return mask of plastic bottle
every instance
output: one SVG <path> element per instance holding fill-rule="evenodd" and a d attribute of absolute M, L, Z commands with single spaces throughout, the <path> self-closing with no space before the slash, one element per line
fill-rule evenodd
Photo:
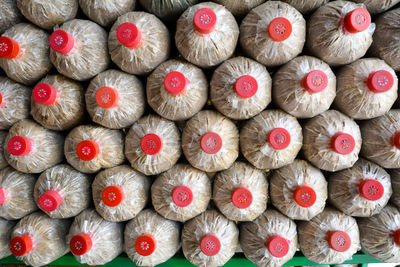
<path fill-rule="evenodd" d="M 215 172 L 227 169 L 234 163 L 239 153 L 239 133 L 234 123 L 217 112 L 208 110 L 204 110 L 199 112 L 188 121 L 182 133 L 182 148 L 186 158 L 192 166 L 206 172 Z"/>
<path fill-rule="evenodd" d="M 266 108 L 271 101 L 271 91 L 272 83 L 271 78 L 265 66 L 245 57 L 236 57 L 226 61 L 215 70 L 210 83 L 210 90 L 211 100 L 213 104 L 219 112 L 232 119 L 239 120 L 248 119 L 256 115 Z"/>
<path fill-rule="evenodd" d="M 107 69 L 110 61 L 108 53 L 107 40 L 107 32 L 101 27 L 95 23 L 88 20 L 74 19 L 73 20 L 66 22 L 51 34 L 49 41 L 50 45 L 50 57 L 51 61 L 59 73 L 72 79 L 81 81 L 90 79 L 99 73 Z"/>
<path fill-rule="evenodd" d="M 176 121 L 184 120 L 188 119 L 201 110 L 206 103 L 208 98 L 208 81 L 201 69 L 189 63 L 172 59 L 165 62 L 158 66 L 147 79 L 147 101 L 154 111 L 164 118 Z"/>
<path fill-rule="evenodd" d="M 20 260 L 23 260 L 26 265 L 30 265 L 35 267 L 49 264 L 67 253 L 68 249 L 66 241 L 66 236 L 70 224 L 69 220 L 52 219 L 43 213 L 41 212 L 36 212 L 21 219 L 14 228 L 11 235 L 10 248 L 11 252 Z"/>
<path fill-rule="evenodd" d="M 111 261 L 119 255 L 123 250 L 123 225 L 120 223 L 110 222 L 105 220 L 93 209 L 87 209 L 75 217 L 74 221 L 71 226 L 68 234 L 66 238 L 70 249 L 77 261 L 90 265 L 103 265 Z"/>
<path fill-rule="evenodd" d="M 139 0 L 140 3 L 145 10 L 150 13 L 154 14 L 161 19 L 168 22 L 175 22 L 182 13 L 190 6 L 197 4 L 200 0 L 154 0 L 150 1 L 146 0 Z"/>
<path fill-rule="evenodd" d="M 25 23 L 19 23 L 6 30 L 0 38 L 0 66 L 4 71 L 8 77 L 17 82 L 27 85 L 31 85 L 41 78 L 46 75 L 52 66 L 49 57 L 49 47 L 48 40 L 49 36 L 46 32 L 31 24 Z"/>
<path fill-rule="evenodd" d="M 36 181 L 36 177 L 30 174 L 26 174 L 19 172 L 15 170 L 10 167 L 0 170 L 0 217 L 8 220 L 12 220 L 19 219 L 31 213 L 38 209 L 34 201 L 33 196 L 34 185 Z"/>
<path fill-rule="evenodd" d="M 328 196 L 328 184 L 322 172 L 304 160 L 295 160 L 294 162 L 277 170 L 274 171 L 269 178 L 270 184 L 270 194 L 273 205 L 281 212 L 285 215 L 294 220 L 304 220 L 309 221 L 324 210 L 326 201 Z"/>
<path fill-rule="evenodd" d="M 100 126 L 90 125 L 82 125 L 73 129 L 66 138 L 65 142 L 64 151 L 66 159 L 74 168 L 81 172 L 88 173 L 94 173 L 103 168 L 110 168 L 118 165 L 124 162 L 125 159 L 124 154 L 124 146 L 123 133 L 118 130 L 111 130 Z"/>
<path fill-rule="evenodd" d="M 355 219 L 337 210 L 326 208 L 325 210 L 310 221 L 303 221 L 298 223 L 298 231 L 300 248 L 303 254 L 310 260 L 319 264 L 335 263 L 336 264 L 341 263 L 352 258 L 352 255 L 356 253 L 360 245 L 359 230 Z"/>
<path fill-rule="evenodd" d="M 0 34 L 1 34 L 9 28 L 18 23 L 21 21 L 22 17 L 17 7 L 17 4 L 15 0 L 3 0 L 2 3 L 2 8 L 0 11 L 0 18 L 1 16 L 0 25 Z"/>
<path fill-rule="evenodd" d="M 297 235 L 296 224 L 288 218 L 275 210 L 268 210 L 252 222 L 243 223 L 240 228 L 240 243 L 246 257 L 258 266 L 281 266 L 293 257 L 297 249 Z"/>
<path fill-rule="evenodd" d="M 388 0 L 384 1 L 378 0 L 350 0 L 357 3 L 361 3 L 365 5 L 368 11 L 372 14 L 382 13 L 383 12 L 389 9 L 394 6 L 398 3 L 400 2 L 400 0 Z"/>
<path fill-rule="evenodd" d="M 138 266 L 154 266 L 163 263 L 173 256 L 180 248 L 180 227 L 179 223 L 165 219 L 152 210 L 146 209 L 141 212 L 132 220 L 128 222 L 125 228 L 124 238 L 125 240 L 124 250 L 132 261 Z"/>
<path fill-rule="evenodd" d="M 74 18 L 76 16 L 78 9 L 78 0 L 55 0 L 51 1 L 33 0 L 17 0 L 17 4 L 18 8 L 25 18 L 26 18 L 38 26 L 46 30 L 52 30 L 54 27 Z"/>
<path fill-rule="evenodd" d="M 167 28 L 158 18 L 151 14 L 144 12 L 129 12 L 119 17 L 112 27 L 108 39 L 109 51 L 112 61 L 122 70 L 129 73 L 137 75 L 142 75 L 147 74 L 153 70 L 161 63 L 168 59 L 170 51 L 170 41 L 169 32 Z"/>
<path fill-rule="evenodd" d="M 90 116 L 94 122 L 111 129 L 118 129 L 130 126 L 143 115 L 145 107 L 145 103 L 144 88 L 140 80 L 134 76 L 117 70 L 108 70 L 99 74 L 93 79 L 91 81 L 85 93 L 86 102 L 86 106 Z"/>
<path fill-rule="evenodd" d="M 274 74 L 273 83 L 273 95 L 275 102 L 281 109 L 298 118 L 311 118 L 329 109 L 336 95 L 336 78 L 328 64 L 317 58 L 308 56 L 299 56 L 290 61 L 282 67 Z"/>
<path fill-rule="evenodd" d="M 251 10 L 243 20 L 240 26 L 240 43 L 244 51 L 247 55 L 268 67 L 274 67 L 286 63 L 297 56 L 302 52 L 306 37 L 306 23 L 300 12 L 288 4 L 278 1 L 269 1 Z"/>
<path fill-rule="evenodd" d="M 335 110 L 328 110 L 313 118 L 306 123 L 303 127 L 304 140 L 303 141 L 303 154 L 307 160 L 320 169 L 332 172 L 352 167 L 358 159 L 358 155 L 362 144 L 361 134 L 359 126 L 350 118 Z"/>
<path fill-rule="evenodd" d="M 77 215 L 91 204 L 91 195 L 90 188 L 92 180 L 88 175 L 78 172 L 69 165 L 61 164 L 48 169 L 41 174 L 36 182 L 34 189 L 34 199 L 39 208 L 50 217 L 60 219 L 73 217 Z"/>
<path fill-rule="evenodd" d="M 241 17 L 245 16 L 250 10 L 266 1 L 264 0 L 212 0 L 215 2 L 226 7 L 234 16 Z"/>
<path fill-rule="evenodd" d="M 326 4 L 313 13 L 307 24 L 307 43 L 309 51 L 314 55 L 323 60 L 332 66 L 348 64 L 364 56 L 372 42 L 372 38 L 375 28 L 375 24 L 371 23 L 371 17 L 369 13 L 364 7 L 364 5 L 360 5 L 347 1 L 334 1 Z"/>
<path fill-rule="evenodd" d="M 392 169 L 394 170 L 390 170 L 389 175 L 390 173 L 391 180 L 392 192 L 392 196 L 390 200 L 392 204 L 394 204 L 399 210 L 400 208 L 400 169 Z"/>
<path fill-rule="evenodd" d="M 61 75 L 57 74 L 55 75 L 48 75 L 37 84 L 32 91 L 31 106 L 31 113 L 34 119 L 45 128 L 55 130 L 66 130 L 71 128 L 82 122 L 84 115 L 84 92 L 83 88 L 80 84 Z"/>
<path fill-rule="evenodd" d="M 4 151 L 5 157 L 9 164 L 18 171 L 26 173 L 40 173 L 49 168 L 61 162 L 64 158 L 63 152 L 64 138 L 61 134 L 44 128 L 32 120 L 21 120 L 13 125 L 9 130 L 9 132 L 5 141 Z"/>
<path fill-rule="evenodd" d="M 187 164 L 178 164 L 167 171 L 159 175 L 152 185 L 151 190 L 152 203 L 155 210 L 162 216 L 167 219 L 183 222 L 193 218 L 206 210 L 211 198 L 211 183 L 206 173 L 194 168 Z"/>
<path fill-rule="evenodd" d="M 93 182 L 92 187 L 93 199 L 96 210 L 104 219 L 113 222 L 120 222 L 129 220 L 135 217 L 146 205 L 150 197 L 150 192 L 151 180 L 147 177 L 136 171 L 127 165 L 122 165 L 104 170 L 97 174 Z"/>
<path fill-rule="evenodd" d="M 176 46 L 180 54 L 188 61 L 202 68 L 208 68 L 218 65 L 230 57 L 231 57 L 235 50 L 239 34 L 239 28 L 235 19 L 231 13 L 223 6 L 210 2 L 203 2 L 188 8 L 180 17 L 177 22 L 175 41 Z"/>
<path fill-rule="evenodd" d="M 275 169 L 292 163 L 300 150 L 302 146 L 302 142 L 303 138 L 302 133 L 302 129 L 296 118 L 280 110 L 265 110 L 258 115 L 246 122 L 241 129 L 240 136 L 240 144 L 241 152 L 248 161 L 257 168 L 262 169 Z"/>
<path fill-rule="evenodd" d="M 329 0 L 282 0 L 280 1 L 285 2 L 296 8 L 297 10 L 303 14 L 307 14 L 312 13 L 317 9 L 322 6 L 326 4 Z"/>
<path fill-rule="evenodd" d="M 125 142 L 125 154 L 131 165 L 134 169 L 147 175 L 155 175 L 170 169 L 178 160 L 181 154 L 180 139 L 180 133 L 175 123 L 155 115 L 148 115 L 143 117 L 133 124 L 126 137 Z"/>
<path fill-rule="evenodd" d="M 11 237 L 11 233 L 14 226 L 16 225 L 17 221 L 11 221 L 5 220 L 0 218 L 0 259 L 4 258 L 12 254 L 10 250 L 9 244 Z"/>
<path fill-rule="evenodd" d="M 8 166 L 8 163 L 4 155 L 4 148 L 5 140 L 8 134 L 8 132 L 6 131 L 0 131 L 0 169 L 2 169 Z"/>

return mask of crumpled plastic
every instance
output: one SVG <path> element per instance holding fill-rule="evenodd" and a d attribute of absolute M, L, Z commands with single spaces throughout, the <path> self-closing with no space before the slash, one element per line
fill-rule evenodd
<path fill-rule="evenodd" d="M 383 1 L 379 0 L 350 0 L 357 3 L 363 3 L 371 14 L 374 14 L 381 13 L 389 9 L 395 5 L 400 2 L 400 0 L 387 0 Z"/>
<path fill-rule="evenodd" d="M 250 10 L 266 1 L 264 0 L 212 0 L 217 3 L 224 6 L 235 16 L 241 17 L 247 14 Z"/>
<path fill-rule="evenodd" d="M 329 0 L 282 0 L 280 1 L 285 2 L 296 8 L 297 10 L 303 14 L 308 14 L 313 12 L 320 7 L 326 4 Z"/>
<path fill-rule="evenodd" d="M 2 169 L 8 166 L 8 163 L 4 155 L 4 148 L 5 140 L 8 134 L 8 132 L 6 131 L 0 131 L 0 169 Z"/>
<path fill-rule="evenodd" d="M 17 4 L 15 0 L 3 0 L 2 3 L 2 7 L 0 11 L 0 34 L 1 34 L 9 28 L 18 23 L 21 21 L 22 17 L 17 7 Z"/>
<path fill-rule="evenodd" d="M 400 169 L 394 169 L 389 171 L 390 177 L 391 178 L 392 194 L 390 201 L 393 204 L 399 209 L 400 207 Z"/>
<path fill-rule="evenodd" d="M 4 258 L 12 254 L 9 248 L 10 241 L 11 237 L 11 233 L 14 226 L 16 225 L 17 221 L 10 221 L 3 219 L 0 218 L 0 259 Z"/>
<path fill-rule="evenodd" d="M 163 20 L 168 22 L 172 21 L 175 22 L 182 13 L 190 6 L 197 4 L 200 0 L 154 0 L 150 1 L 146 0 L 140 0 L 140 3 L 147 12 L 152 13 Z"/>

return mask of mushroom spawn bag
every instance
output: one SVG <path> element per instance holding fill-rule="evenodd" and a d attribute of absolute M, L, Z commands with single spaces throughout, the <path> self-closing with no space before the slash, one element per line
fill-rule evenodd
<path fill-rule="evenodd" d="M 147 12 L 152 13 L 163 20 L 168 22 L 172 21 L 175 22 L 181 14 L 183 12 L 190 6 L 197 4 L 200 0 L 154 0 L 150 1 L 146 0 L 139 0 L 142 6 Z"/>
<path fill-rule="evenodd" d="M 285 2 L 291 5 L 297 9 L 297 10 L 303 14 L 308 14 L 313 12 L 321 6 L 325 5 L 329 0 L 282 0 L 282 2 Z"/>
<path fill-rule="evenodd" d="M 247 14 L 250 10 L 266 1 L 264 0 L 212 0 L 217 3 L 224 6 L 235 16 L 241 17 Z"/>
<path fill-rule="evenodd" d="M 0 22 L 0 34 L 1 34 L 9 28 L 18 23 L 21 21 L 22 17 L 17 7 L 17 4 L 15 0 L 3 0 L 2 3 L 2 8 L 0 11 L 0 17 L 2 18 Z"/>
<path fill-rule="evenodd" d="M 17 221 L 10 221 L 3 219 L 0 218 L 0 259 L 2 259 L 12 254 L 10 250 L 9 244 L 11 239 L 11 233 L 14 226 L 16 225 Z"/>

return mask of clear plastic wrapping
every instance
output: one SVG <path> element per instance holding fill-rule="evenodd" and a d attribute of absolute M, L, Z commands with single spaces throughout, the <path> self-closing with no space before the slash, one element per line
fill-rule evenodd
<path fill-rule="evenodd" d="M 96 210 L 104 219 L 114 222 L 120 222 L 129 220 L 135 217 L 147 204 L 150 198 L 150 192 L 151 180 L 147 177 L 126 165 L 122 165 L 104 170 L 97 174 L 92 185 L 93 199 Z"/>
<path fill-rule="evenodd" d="M 364 5 L 354 3 L 347 1 L 334 1 L 326 4 L 313 13 L 307 24 L 307 42 L 308 48 L 312 54 L 323 60 L 332 66 L 342 65 L 350 63 L 364 56 L 372 42 L 372 38 L 375 28 L 375 24 L 371 22 L 371 17 Z"/>
<path fill-rule="evenodd" d="M 200 0 L 154 0 L 150 1 L 146 0 L 140 0 L 140 3 L 144 9 L 148 12 L 152 13 L 163 20 L 168 22 L 173 21 L 175 22 L 181 14 L 183 12 L 190 6 L 197 4 Z"/>
<path fill-rule="evenodd" d="M 99 73 L 107 69 L 110 61 L 108 52 L 107 39 L 107 32 L 101 27 L 95 23 L 89 20 L 73 19 L 56 28 L 54 32 L 51 35 L 49 41 L 51 49 L 50 50 L 50 57 L 51 61 L 59 73 L 73 79 L 81 81 L 90 79 Z"/>
<path fill-rule="evenodd" d="M 41 174 L 37 180 L 34 189 L 34 199 L 39 208 L 50 217 L 60 219 L 73 217 L 77 215 L 91 204 L 91 193 L 90 188 L 92 180 L 88 175 L 78 172 L 70 166 L 65 164 L 61 164 L 48 169 Z"/>
<path fill-rule="evenodd" d="M 356 253 L 360 246 L 359 230 L 355 219 L 339 211 L 327 207 L 325 210 L 310 221 L 304 222 L 306 221 L 299 222 L 298 227 L 299 242 L 302 253 L 311 261 L 321 264 L 335 263 L 336 264 L 341 263 L 352 258 L 352 255 Z"/>
<path fill-rule="evenodd" d="M 60 133 L 45 129 L 34 121 L 28 120 L 21 120 L 13 125 L 9 130 L 7 137 L 5 141 L 4 150 L 5 158 L 12 167 L 21 172 L 28 173 L 40 173 L 49 168 L 61 162 L 64 158 L 63 152 L 64 138 Z"/>
<path fill-rule="evenodd" d="M 241 152 L 248 161 L 257 168 L 262 169 L 275 169 L 284 166 L 293 162 L 301 148 L 303 138 L 302 133 L 302 129 L 296 118 L 280 110 L 265 110 L 258 115 L 246 122 L 246 124 L 241 128 L 240 135 L 240 144 Z"/>
<path fill-rule="evenodd" d="M 27 85 L 31 85 L 48 73 L 52 66 L 49 56 L 49 45 L 48 41 L 49 37 L 46 32 L 31 24 L 25 23 L 19 23 L 6 30 L 0 38 L 0 47 L 3 47 L 0 51 L 0 66 L 4 71 L 8 77 L 17 82 Z"/>
<path fill-rule="evenodd" d="M 80 84 L 61 75 L 57 74 L 55 75 L 48 75 L 35 86 L 32 93 L 31 104 L 31 114 L 34 119 L 45 128 L 53 130 L 66 130 L 71 128 L 82 122 L 85 110 L 84 97 L 84 89 Z"/>
<path fill-rule="evenodd" d="M 306 37 L 306 22 L 300 12 L 288 4 L 278 1 L 269 1 L 251 10 L 243 20 L 240 26 L 240 43 L 245 53 L 262 64 L 271 67 L 277 66 L 285 63 L 294 58 L 302 52 Z"/>
<path fill-rule="evenodd" d="M 7 168 L 0 170 L 0 217 L 8 220 L 12 220 L 19 219 L 31 213 L 38 209 L 34 201 L 33 194 L 34 186 L 36 181 L 36 177 L 30 174 L 26 174 L 19 172 L 15 170 L 8 166 Z"/>
<path fill-rule="evenodd" d="M 155 16 L 145 12 L 129 12 L 119 17 L 112 27 L 110 31 L 108 39 L 109 51 L 112 61 L 122 70 L 129 73 L 139 75 L 143 75 L 147 74 L 156 68 L 161 63 L 168 59 L 170 51 L 170 38 L 168 28 Z"/>
<path fill-rule="evenodd" d="M 215 2 L 219 3 L 219 4 L 224 6 L 235 16 L 241 17 L 246 15 L 250 10 L 259 5 L 265 2 L 265 0 L 212 0 Z"/>
<path fill-rule="evenodd" d="M 208 68 L 218 65 L 230 57 L 231 57 L 235 50 L 239 35 L 239 28 L 234 17 L 224 6 L 209 2 L 203 2 L 188 8 L 178 19 L 175 37 L 176 46 L 182 56 L 191 63 L 203 68 Z"/>
<path fill-rule="evenodd" d="M 304 140 L 303 151 L 305 158 L 315 166 L 323 170 L 333 172 L 352 167 L 358 159 L 358 155 L 360 151 L 362 143 L 360 128 L 355 121 L 343 114 L 335 110 L 328 110 L 313 118 L 306 123 L 303 127 Z"/>
<path fill-rule="evenodd" d="M 124 238 L 125 240 L 124 250 L 132 261 L 138 266 L 154 266 L 163 263 L 173 256 L 180 248 L 180 227 L 179 223 L 165 219 L 152 210 L 146 209 L 141 212 L 132 220 L 128 222 L 125 228 Z"/>
<path fill-rule="evenodd" d="M 65 142 L 64 151 L 66 159 L 73 167 L 79 171 L 86 173 L 94 173 L 103 168 L 110 168 L 118 165 L 124 162 L 125 158 L 124 153 L 124 137 L 122 132 L 118 130 L 113 130 L 93 125 L 82 125 L 73 129 L 66 138 Z"/>
<path fill-rule="evenodd" d="M 152 203 L 156 211 L 165 218 L 176 221 L 184 222 L 204 212 L 207 208 L 211 198 L 211 183 L 206 173 L 194 168 L 187 164 L 177 164 L 169 170 L 159 175 L 152 185 L 151 190 Z"/>
<path fill-rule="evenodd" d="M 242 162 L 235 162 L 229 169 L 219 172 L 214 179 L 213 188 L 213 200 L 221 213 L 225 215 L 229 219 L 235 221 L 252 221 L 262 214 L 265 210 L 267 206 L 268 194 L 268 184 L 266 176 L 263 171 L 257 169 L 248 163 Z"/>
<path fill-rule="evenodd" d="M 241 225 L 240 230 L 240 243 L 246 257 L 258 266 L 267 266 L 276 267 L 281 266 L 293 257 L 297 249 L 298 245 L 296 224 L 288 218 L 275 210 L 268 210 L 252 222 L 248 222 Z"/>
<path fill-rule="evenodd" d="M 211 88 L 210 93 L 212 102 L 216 109 L 229 118 L 239 120 L 248 119 L 256 115 L 266 108 L 271 101 L 271 91 L 272 83 L 270 75 L 265 67 L 257 62 L 244 57 L 236 57 L 226 61 L 215 70 L 210 83 Z"/>
<path fill-rule="evenodd" d="M 143 117 L 133 124 L 126 137 L 125 142 L 125 154 L 133 168 L 147 175 L 155 175 L 170 169 L 178 160 L 181 154 L 181 150 L 180 133 L 175 123 L 155 115 L 148 115 Z"/>
<path fill-rule="evenodd" d="M 146 88 L 147 94 L 147 101 L 154 111 L 164 118 L 177 121 L 188 119 L 201 110 L 207 101 L 208 95 L 208 82 L 204 74 L 201 69 L 189 63 L 172 59 L 165 62 L 160 65 L 148 76 Z"/>
<path fill-rule="evenodd" d="M 296 8 L 297 10 L 303 14 L 308 14 L 313 12 L 320 7 L 326 4 L 329 0 L 282 0 L 280 1 L 285 2 Z"/>
<path fill-rule="evenodd" d="M 85 93 L 86 102 L 86 106 L 90 116 L 94 122 L 108 128 L 117 129 L 127 127 L 131 125 L 144 114 L 145 104 L 144 88 L 140 80 L 134 76 L 117 70 L 108 70 L 99 74 L 93 79 L 91 81 Z"/>
<path fill-rule="evenodd" d="M 400 209 L 400 169 L 394 169 L 389 172 L 390 173 L 392 190 L 392 195 L 390 201 L 393 204 L 399 209 Z"/>
<path fill-rule="evenodd" d="M 3 0 L 2 3 L 2 7 L 0 11 L 0 34 L 1 34 L 9 28 L 18 23 L 21 21 L 22 17 L 17 7 L 17 4 L 15 0 Z"/>
<path fill-rule="evenodd" d="M 11 233 L 14 226 L 16 225 L 17 221 L 11 221 L 5 220 L 0 218 L 0 259 L 4 258 L 12 254 L 10 250 L 9 245 L 11 238 Z"/>
<path fill-rule="evenodd" d="M 4 148 L 5 140 L 8 134 L 8 132 L 6 131 L 0 131 L 0 169 L 4 168 L 9 165 L 4 155 Z"/>
<path fill-rule="evenodd" d="M 202 267 L 209 267 L 224 266 L 234 254 L 239 244 L 239 231 L 235 223 L 229 220 L 216 210 L 207 210 L 207 211 L 185 223 L 182 233 L 182 246 L 184 255 L 188 261 L 197 266 Z"/>
<path fill-rule="evenodd" d="M 273 80 L 273 96 L 275 101 L 281 109 L 298 118 L 311 118 L 329 109 L 336 96 L 336 77 L 328 64 L 317 58 L 308 56 L 301 56 L 292 60 L 275 72 Z"/>
<path fill-rule="evenodd" d="M 373 14 L 381 13 L 389 9 L 394 6 L 398 3 L 400 2 L 400 0 L 384 0 L 386 1 L 378 0 L 351 0 L 351 1 L 364 4 L 370 13 Z"/>
<path fill-rule="evenodd" d="M 328 184 L 322 172 L 318 169 L 314 167 L 306 161 L 302 160 L 295 160 L 294 162 L 273 172 L 270 177 L 270 192 L 272 203 L 278 210 L 293 220 L 304 220 L 309 221 L 324 210 L 328 194 Z"/>
<path fill-rule="evenodd" d="M 192 166 L 201 170 L 208 172 L 217 172 L 229 168 L 235 161 L 239 153 L 239 133 L 235 124 L 231 121 L 217 112 L 208 110 L 204 110 L 199 112 L 188 121 L 182 133 L 182 148 L 185 156 Z"/>

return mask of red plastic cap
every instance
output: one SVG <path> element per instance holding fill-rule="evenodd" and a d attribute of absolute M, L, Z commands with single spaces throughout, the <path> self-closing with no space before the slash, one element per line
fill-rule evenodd
<path fill-rule="evenodd" d="M 241 97 L 244 98 L 249 98 L 255 95 L 258 89 L 258 85 L 257 80 L 253 77 L 249 75 L 243 75 L 237 79 L 234 85 L 235 92 Z"/>
<path fill-rule="evenodd" d="M 218 237 L 212 234 L 209 234 L 202 237 L 200 244 L 201 251 L 207 256 L 214 256 L 218 254 L 221 248 L 221 243 Z"/>
<path fill-rule="evenodd" d="M 350 153 L 354 150 L 355 146 L 355 141 L 352 135 L 340 132 L 337 132 L 331 139 L 331 148 L 337 153 L 344 155 L 346 155 Z"/>
<path fill-rule="evenodd" d="M 191 204 L 193 200 L 193 193 L 191 189 L 189 187 L 185 186 L 178 186 L 173 190 L 172 195 L 173 202 L 178 206 L 181 207 L 185 207 Z"/>
<path fill-rule="evenodd" d="M 95 97 L 96 103 L 101 107 L 105 109 L 110 108 L 117 107 L 120 99 L 119 96 L 118 91 L 112 88 L 108 87 L 102 87 L 96 92 Z"/>
<path fill-rule="evenodd" d="M 74 37 L 65 31 L 63 30 L 55 30 L 51 35 L 49 39 L 49 43 L 51 48 L 55 51 L 64 55 L 66 55 L 70 53 L 73 49 L 75 45 L 76 41 Z"/>
<path fill-rule="evenodd" d="M 0 58 L 12 59 L 17 58 L 20 56 L 20 47 L 18 43 L 12 39 L 8 37 L 3 36 L 1 37 L 0 38 Z"/>
<path fill-rule="evenodd" d="M 33 140 L 29 138 L 22 136 L 14 136 L 9 140 L 8 145 L 8 149 L 11 154 L 15 156 L 23 156 L 28 155 L 32 152 L 33 144 Z"/>
<path fill-rule="evenodd" d="M 156 247 L 156 242 L 155 238 L 151 235 L 140 235 L 136 240 L 135 244 L 135 248 L 136 252 L 142 256 L 148 256 L 152 254 L 155 251 Z"/>
<path fill-rule="evenodd" d="M 88 161 L 93 160 L 100 152 L 100 147 L 98 143 L 96 141 L 92 140 L 84 140 L 79 143 L 76 148 L 76 152 L 78 156 L 81 160 Z"/>
<path fill-rule="evenodd" d="M 273 257 L 280 258 L 284 257 L 288 253 L 289 249 L 289 244 L 290 244 L 288 240 L 280 236 L 275 236 L 273 237 L 268 239 L 266 246 L 269 252 Z"/>
<path fill-rule="evenodd" d="M 47 191 L 39 197 L 38 201 L 41 209 L 47 212 L 52 212 L 54 211 L 62 204 L 63 198 L 58 191 L 53 190 L 49 190 Z"/>
<path fill-rule="evenodd" d="M 397 131 L 391 138 L 391 142 L 392 146 L 394 146 L 399 149 L 400 149 L 400 131 Z"/>
<path fill-rule="evenodd" d="M 128 22 L 127 22 L 120 25 L 117 30 L 117 38 L 121 44 L 122 44 L 128 48 L 133 49 L 139 48 L 143 42 L 141 32 L 134 23 Z"/>
<path fill-rule="evenodd" d="M 40 104 L 51 106 L 56 104 L 57 102 L 57 97 L 58 93 L 57 89 L 45 83 L 40 83 L 34 87 L 32 94 L 34 101 Z"/>
<path fill-rule="evenodd" d="M 216 133 L 212 132 L 208 132 L 202 136 L 200 142 L 200 146 L 203 151 L 208 154 L 215 154 L 219 152 L 221 150 L 222 146 L 222 140 L 220 136 Z"/>
<path fill-rule="evenodd" d="M 395 244 L 398 246 L 400 246 L 400 229 L 396 229 L 398 230 L 395 230 L 392 234 L 393 239 Z"/>
<path fill-rule="evenodd" d="M 162 149 L 163 143 L 161 137 L 160 138 L 157 134 L 151 133 L 150 134 L 146 134 L 141 140 L 141 147 L 143 152 L 148 155 L 155 155 L 159 153 Z"/>
<path fill-rule="evenodd" d="M 164 86 L 166 90 L 166 91 L 175 96 L 180 95 L 186 91 L 186 88 L 189 83 L 189 82 L 184 75 L 180 72 L 176 71 L 172 71 L 165 76 L 164 81 Z"/>
<path fill-rule="evenodd" d="M 2 94 L 0 92 L 0 108 L 3 108 L 5 105 L 5 101 L 3 101 L 4 99 Z"/>
<path fill-rule="evenodd" d="M 313 188 L 312 188 L 308 186 L 301 186 L 296 189 L 293 194 L 294 196 L 295 202 L 302 207 L 307 208 L 307 207 L 311 207 L 316 201 L 316 193 Z"/>
<path fill-rule="evenodd" d="M 344 26 L 347 31 L 351 33 L 357 33 L 365 31 L 370 26 L 371 22 L 371 18 L 370 14 L 366 9 L 362 8 L 357 8 L 352 11 L 346 14 L 344 21 Z"/>
<path fill-rule="evenodd" d="M 119 205 L 123 200 L 125 198 L 125 194 L 123 188 L 120 186 L 109 186 L 105 188 L 102 193 L 102 200 L 104 204 L 110 207 L 114 207 Z"/>
<path fill-rule="evenodd" d="M 375 93 L 382 93 L 387 91 L 391 89 L 394 83 L 394 79 L 392 74 L 388 71 L 384 70 L 374 72 L 370 73 L 370 74 L 367 81 L 367 85 L 369 89 Z"/>
<path fill-rule="evenodd" d="M 202 8 L 197 11 L 194 15 L 193 19 L 194 27 L 196 31 L 202 34 L 208 34 L 214 31 L 217 21 L 217 17 L 215 13 L 212 9 L 206 8 Z"/>
<path fill-rule="evenodd" d="M 4 187 L 0 187 L 0 206 L 1 206 L 6 202 L 7 196 L 7 191 Z"/>
<path fill-rule="evenodd" d="M 384 188 L 382 184 L 378 181 L 374 179 L 368 179 L 362 181 L 359 186 L 359 191 L 362 197 L 366 198 L 368 200 L 372 201 L 376 201 L 378 200 L 383 196 L 384 192 Z"/>
<path fill-rule="evenodd" d="M 326 89 L 326 88 L 328 84 L 328 78 L 326 74 L 322 71 L 318 70 L 314 70 L 310 72 L 304 77 L 304 86 L 307 91 L 312 94 L 321 92 Z"/>
<path fill-rule="evenodd" d="M 245 209 L 249 207 L 252 204 L 253 198 L 251 191 L 244 187 L 240 187 L 240 188 L 235 189 L 232 194 L 231 198 L 234 205 L 236 207 L 240 209 Z"/>
<path fill-rule="evenodd" d="M 272 130 L 271 130 L 268 135 L 268 141 L 271 147 L 277 150 L 281 150 L 287 148 L 289 145 L 291 141 L 291 137 L 289 132 L 286 129 L 282 128 L 276 128 Z"/>
<path fill-rule="evenodd" d="M 10 242 L 10 251 L 16 256 L 22 256 L 26 254 L 30 253 L 33 247 L 33 242 L 30 236 L 26 234 L 25 235 L 14 237 Z"/>
<path fill-rule="evenodd" d="M 281 42 L 289 38 L 292 32 L 292 25 L 289 20 L 283 17 L 279 17 L 274 19 L 273 19 L 268 26 L 268 33 L 270 37 L 272 40 L 277 42 Z"/>
<path fill-rule="evenodd" d="M 349 235 L 346 232 L 342 231 L 334 231 L 329 233 L 328 234 L 328 241 L 330 248 L 338 252 L 344 252 L 348 250 L 350 248 L 351 244 L 351 239 Z"/>
<path fill-rule="evenodd" d="M 84 234 L 79 234 L 74 236 L 70 241 L 70 249 L 72 253 L 79 256 L 79 255 L 83 255 L 90 251 L 93 245 L 93 243 L 92 239 L 89 234 L 83 233 Z"/>

